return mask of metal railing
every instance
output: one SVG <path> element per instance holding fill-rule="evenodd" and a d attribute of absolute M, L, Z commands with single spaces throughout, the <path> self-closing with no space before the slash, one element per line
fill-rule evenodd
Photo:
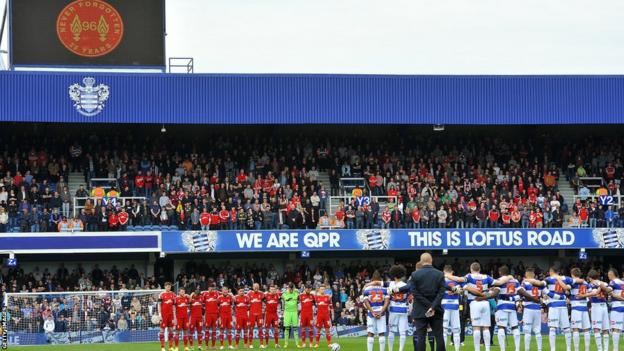
<path fill-rule="evenodd" d="M 598 188 L 603 187 L 605 183 L 603 178 L 601 177 L 579 177 L 578 180 L 579 180 L 579 184 L 581 183 L 585 186 L 589 188 Z"/>
<path fill-rule="evenodd" d="M 106 190 L 108 190 L 112 188 L 113 187 L 117 188 L 118 179 L 114 178 L 92 178 L 90 179 L 89 180 L 89 189 L 92 189 L 96 187 L 100 187 Z"/>
<path fill-rule="evenodd" d="M 190 74 L 194 73 L 194 59 L 191 57 L 169 57 L 168 73 L 185 73 Z"/>
<path fill-rule="evenodd" d="M 142 200 L 144 201 L 148 198 L 139 196 L 125 197 L 116 197 L 110 198 L 106 197 L 100 198 L 102 197 L 96 197 L 91 196 L 87 197 L 73 197 L 73 214 L 74 218 L 81 209 L 85 208 L 85 204 L 87 200 L 92 199 L 95 206 L 97 200 L 105 199 L 105 201 L 114 201 L 116 205 L 118 201 L 121 201 L 121 206 L 125 206 L 127 201 L 138 200 Z"/>
<path fill-rule="evenodd" d="M 340 190 L 341 194 L 345 195 L 350 194 L 352 190 L 359 186 L 363 190 L 367 189 L 367 183 L 365 179 L 361 178 L 354 177 L 352 178 L 340 178 L 339 183 Z"/>

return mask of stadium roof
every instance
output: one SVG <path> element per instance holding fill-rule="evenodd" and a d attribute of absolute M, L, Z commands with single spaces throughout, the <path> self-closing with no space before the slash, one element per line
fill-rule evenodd
<path fill-rule="evenodd" d="M 0 71 L 0 121 L 96 123 L 285 124 L 562 124 L 611 124 L 624 122 L 624 76 L 399 76 L 377 75 L 275 75 L 145 74 Z M 93 83 L 96 95 L 83 89 L 88 83 Z M 105 90 L 97 90 L 101 83 L 108 88 L 108 98 L 104 100 Z M 70 98 L 70 86 L 74 85 L 74 100 Z M 94 81 L 84 81 L 84 77 L 94 77 Z"/>

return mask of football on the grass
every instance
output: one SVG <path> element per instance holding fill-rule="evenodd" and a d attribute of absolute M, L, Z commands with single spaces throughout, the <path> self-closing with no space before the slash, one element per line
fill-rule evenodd
<path fill-rule="evenodd" d="M 331 350 L 334 351 L 339 351 L 341 348 L 339 344 L 335 343 L 334 343 L 330 345 Z"/>

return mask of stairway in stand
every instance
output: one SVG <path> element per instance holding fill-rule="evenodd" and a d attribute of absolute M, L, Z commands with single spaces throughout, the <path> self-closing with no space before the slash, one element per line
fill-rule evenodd
<path fill-rule="evenodd" d="M 85 189 L 87 187 L 85 183 L 84 176 L 85 175 L 81 172 L 71 172 L 70 174 L 69 172 L 68 182 L 68 186 L 71 196 L 74 197 L 80 185 L 85 185 Z"/>

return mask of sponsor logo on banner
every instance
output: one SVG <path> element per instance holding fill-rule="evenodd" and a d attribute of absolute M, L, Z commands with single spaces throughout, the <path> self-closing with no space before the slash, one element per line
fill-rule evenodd
<path fill-rule="evenodd" d="M 185 231 L 181 233 L 182 237 L 182 241 L 189 252 L 211 252 L 216 251 L 217 231 Z"/>
<path fill-rule="evenodd" d="M 624 228 L 595 228 L 593 232 L 594 241 L 597 242 L 600 248 L 624 248 Z"/>
<path fill-rule="evenodd" d="M 105 55 L 114 50 L 122 40 L 124 32 L 124 26 L 122 18 L 118 11 L 111 5 L 104 1 L 100 0 L 95 1 L 91 0 L 77 0 L 70 3 L 64 7 L 57 17 L 56 28 L 58 38 L 65 48 L 74 54 L 85 57 L 97 57 Z"/>
<path fill-rule="evenodd" d="M 74 102 L 74 106 L 80 114 L 90 117 L 99 114 L 105 106 L 105 102 L 109 99 L 110 91 L 109 86 L 102 84 L 95 86 L 96 79 L 92 77 L 85 77 L 83 80 L 83 86 L 77 83 L 73 84 L 69 87 L 69 97 Z"/>

